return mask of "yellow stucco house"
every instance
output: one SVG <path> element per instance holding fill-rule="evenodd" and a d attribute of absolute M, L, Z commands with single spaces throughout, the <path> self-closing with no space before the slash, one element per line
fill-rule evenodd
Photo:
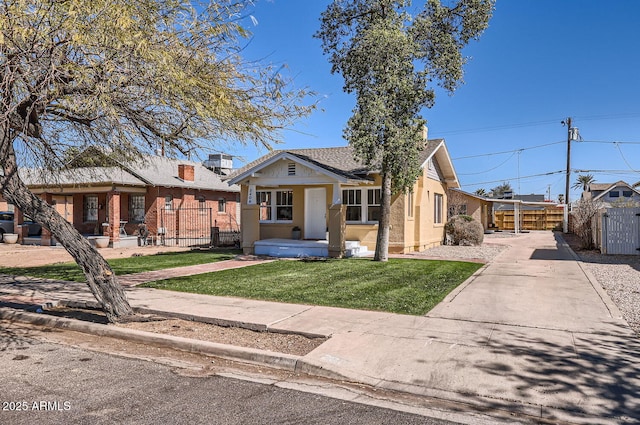
<path fill-rule="evenodd" d="M 283 257 L 316 256 L 338 257 L 365 254 L 375 250 L 380 210 L 381 179 L 378 170 L 367 169 L 355 158 L 351 147 L 275 150 L 231 174 L 228 183 L 241 185 L 242 248 L 246 254 L 263 254 Z M 422 174 L 409 193 L 395 195 L 391 202 L 391 221 L 389 252 L 404 253 L 423 250 L 441 244 L 444 239 L 444 225 L 446 221 L 448 189 L 460 187 L 444 139 L 427 140 L 421 155 Z"/>

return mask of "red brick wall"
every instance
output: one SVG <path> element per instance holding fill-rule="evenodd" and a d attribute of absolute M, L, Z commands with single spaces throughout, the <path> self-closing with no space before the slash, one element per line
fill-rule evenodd
<path fill-rule="evenodd" d="M 218 191 L 172 188 L 149 188 L 147 192 L 145 200 L 146 208 L 145 220 L 149 230 L 152 234 L 157 234 L 158 228 L 162 227 L 161 219 L 163 215 L 159 212 L 165 208 L 165 196 L 169 195 L 173 196 L 173 206 L 174 210 L 181 208 L 200 208 L 199 198 L 203 196 L 205 204 L 205 208 L 211 208 L 212 214 L 212 225 L 218 225 L 223 231 L 234 230 L 239 230 L 239 217 L 236 216 L 237 195 L 234 193 Z M 179 221 L 174 213 L 165 214 L 165 218 L 170 218 L 176 221 L 171 225 L 186 231 L 190 230 L 189 223 Z M 225 212 L 218 213 L 218 201 L 221 197 L 226 200 L 226 205 Z M 166 222 L 165 227 L 170 226 Z"/>

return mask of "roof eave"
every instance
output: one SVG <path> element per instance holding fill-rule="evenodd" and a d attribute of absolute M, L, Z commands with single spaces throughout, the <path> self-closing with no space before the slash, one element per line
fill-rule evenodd
<path fill-rule="evenodd" d="M 336 180 L 341 183 L 348 183 L 354 180 L 353 179 L 331 172 L 325 168 L 305 160 L 296 155 L 290 153 L 286 151 L 283 151 L 259 163 L 237 176 L 232 178 L 227 181 L 228 185 L 237 184 L 243 184 L 241 183 L 263 169 L 283 159 L 290 160 L 305 166 L 328 176 L 331 178 Z"/>

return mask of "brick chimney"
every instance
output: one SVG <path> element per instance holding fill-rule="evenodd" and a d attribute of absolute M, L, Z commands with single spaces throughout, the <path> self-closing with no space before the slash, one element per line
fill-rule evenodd
<path fill-rule="evenodd" d="M 194 181 L 194 165 L 180 164 L 178 166 L 178 177 L 183 180 L 186 181 Z"/>

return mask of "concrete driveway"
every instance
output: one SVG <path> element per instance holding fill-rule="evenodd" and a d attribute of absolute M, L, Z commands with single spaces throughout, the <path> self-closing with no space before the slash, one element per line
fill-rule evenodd
<path fill-rule="evenodd" d="M 305 359 L 379 386 L 494 408 L 505 409 L 541 418 L 582 423 L 640 423 L 640 343 L 602 288 L 585 274 L 568 247 L 551 232 L 534 232 L 498 241 L 510 247 L 448 297 L 424 318 L 402 316 L 382 317 L 345 332 L 337 331 L 330 340 L 308 355 Z"/>

